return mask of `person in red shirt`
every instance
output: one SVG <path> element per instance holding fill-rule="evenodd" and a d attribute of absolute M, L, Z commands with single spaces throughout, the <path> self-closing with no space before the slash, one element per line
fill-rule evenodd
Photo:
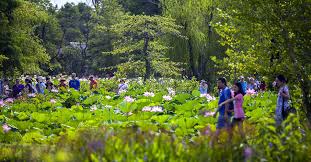
<path fill-rule="evenodd" d="M 97 81 L 93 79 L 95 78 L 92 76 L 91 75 L 89 79 L 90 81 L 90 89 L 93 90 L 93 89 L 97 89 Z"/>

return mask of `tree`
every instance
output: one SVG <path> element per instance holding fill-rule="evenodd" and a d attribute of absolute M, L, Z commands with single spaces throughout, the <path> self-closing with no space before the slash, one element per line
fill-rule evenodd
<path fill-rule="evenodd" d="M 197 1 L 189 0 L 183 0 L 179 1 L 171 0 L 162 0 L 161 3 L 163 10 L 163 15 L 176 19 L 176 23 L 182 26 L 181 33 L 189 38 L 187 40 L 169 39 L 168 42 L 174 47 L 171 53 L 175 53 L 176 57 L 180 59 L 188 65 L 187 69 L 191 69 L 190 70 L 189 76 L 193 76 L 199 79 L 208 78 L 213 80 L 214 74 L 214 62 L 209 58 L 212 56 L 217 56 L 221 58 L 223 57 L 223 49 L 218 42 L 219 37 L 212 27 L 211 22 L 214 17 L 214 4 L 212 0 L 195 0 Z"/>
<path fill-rule="evenodd" d="M 161 43 L 160 38 L 166 35 L 170 35 L 181 36 L 179 30 L 180 26 L 176 25 L 173 19 L 160 16 L 156 16 L 136 15 L 135 16 L 125 15 L 120 23 L 113 25 L 112 29 L 121 37 L 115 42 L 114 50 L 110 53 L 115 54 L 125 54 L 128 58 L 130 60 L 136 61 L 140 60 L 144 61 L 145 72 L 144 76 L 144 80 L 149 79 L 152 72 L 161 72 L 154 68 L 157 66 L 154 66 L 156 61 L 161 61 L 164 55 L 163 54 L 168 47 L 167 47 Z M 152 65 L 153 60 L 154 64 Z"/>
<path fill-rule="evenodd" d="M 257 72 L 262 75 L 267 76 L 273 80 L 276 74 L 284 73 L 289 79 L 294 81 L 292 85 L 299 84 L 302 95 L 304 109 L 311 124 L 311 88 L 310 77 L 311 67 L 309 63 L 311 60 L 311 56 L 308 52 L 311 46 L 309 38 L 311 37 L 310 28 L 310 2 L 297 0 L 272 1 L 266 0 L 253 0 L 249 1 L 224 1 L 217 4 L 217 18 L 214 23 L 218 31 L 223 39 L 222 43 L 229 47 L 228 56 L 228 60 L 224 62 L 223 67 L 233 70 L 232 68 L 240 68 L 236 70 L 250 73 Z M 228 62 L 234 62 L 240 64 L 245 64 L 242 66 L 226 66 Z"/>
<path fill-rule="evenodd" d="M 13 75 L 15 70 L 24 73 L 41 73 L 43 72 L 40 67 L 40 64 L 49 62 L 49 57 L 46 53 L 45 48 L 41 44 L 39 38 L 33 34 L 34 30 L 33 26 L 39 25 L 42 23 L 46 22 L 48 16 L 47 13 L 36 6 L 32 3 L 25 1 L 10 1 L 1 1 L 0 9 L 1 21 L 1 29 L 0 33 L 1 37 L 0 46 L 0 51 L 6 58 L 2 63 L 1 70 L 4 75 Z"/>

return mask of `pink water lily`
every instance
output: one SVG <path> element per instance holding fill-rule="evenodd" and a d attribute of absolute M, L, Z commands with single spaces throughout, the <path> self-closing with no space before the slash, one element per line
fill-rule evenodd
<path fill-rule="evenodd" d="M 6 133 L 10 131 L 11 129 L 11 127 L 6 124 L 4 124 L 3 126 L 2 124 L 3 131 Z"/>
<path fill-rule="evenodd" d="M 246 92 L 247 95 L 252 95 L 256 94 L 256 91 L 253 89 L 248 89 Z"/>

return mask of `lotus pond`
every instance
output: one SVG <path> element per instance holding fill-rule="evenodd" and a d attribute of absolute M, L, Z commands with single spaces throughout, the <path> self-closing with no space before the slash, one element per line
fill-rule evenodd
<path fill-rule="evenodd" d="M 26 96 L 18 100 L 8 100 L 1 104 L 0 121 L 3 129 L 0 133 L 0 159 L 4 161 L 132 161 L 274 161 L 311 161 L 311 141 L 310 130 L 306 127 L 300 114 L 292 115 L 284 122 L 280 128 L 275 127 L 273 116 L 276 103 L 276 95 L 273 91 L 245 96 L 243 107 L 247 117 L 244 126 L 247 142 L 243 141 L 236 130 L 232 140 L 228 143 L 226 133 L 221 134 L 219 140 L 213 147 L 209 146 L 209 142 L 215 130 L 216 119 L 212 116 L 218 104 L 217 94 L 201 96 L 198 90 L 198 85 L 195 81 L 177 80 L 152 80 L 143 84 L 140 80 L 130 80 L 129 90 L 118 95 L 114 92 L 119 82 L 113 80 L 104 80 L 100 80 L 100 88 L 95 92 L 88 90 L 87 82 L 82 82 L 82 87 L 80 91 L 71 90 L 61 90 L 56 93 L 51 92 L 44 95 Z"/>

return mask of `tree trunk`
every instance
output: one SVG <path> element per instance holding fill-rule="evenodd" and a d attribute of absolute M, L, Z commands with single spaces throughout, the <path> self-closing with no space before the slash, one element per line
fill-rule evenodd
<path fill-rule="evenodd" d="M 285 29 L 283 29 L 283 32 L 287 49 L 288 50 L 288 54 L 291 60 L 294 65 L 295 71 L 300 85 L 299 85 L 302 92 L 302 98 L 304 110 L 306 114 L 309 124 L 311 124 L 311 96 L 310 91 L 311 87 L 309 79 L 307 74 L 305 74 L 305 73 L 302 66 L 300 65 L 299 64 L 295 55 L 294 46 L 292 41 L 289 36 L 289 32 Z"/>
<path fill-rule="evenodd" d="M 146 73 L 145 71 L 144 81 L 147 81 L 145 80 L 150 79 L 151 71 L 151 64 L 150 57 L 148 52 L 149 38 L 147 33 L 146 32 L 146 36 L 144 40 L 144 45 L 143 52 L 145 59 L 145 67 Z"/>
<path fill-rule="evenodd" d="M 197 78 L 198 78 L 198 74 L 196 70 L 195 65 L 194 56 L 192 43 L 191 38 L 190 36 L 188 40 L 189 56 L 189 60 L 190 66 L 192 73 L 192 75 L 196 77 Z"/>

